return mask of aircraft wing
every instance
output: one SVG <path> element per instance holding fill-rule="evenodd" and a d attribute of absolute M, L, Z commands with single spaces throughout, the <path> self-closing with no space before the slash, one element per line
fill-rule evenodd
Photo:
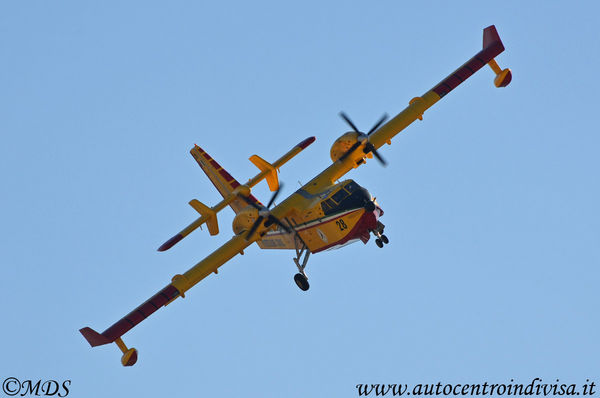
<path fill-rule="evenodd" d="M 243 254 L 243 250 L 253 243 L 255 239 L 246 240 L 242 235 L 236 235 L 223 245 L 187 271 L 182 275 L 175 275 L 170 283 L 152 297 L 101 333 L 87 327 L 80 329 L 81 334 L 85 337 L 92 347 L 115 342 L 123 353 L 122 362 L 123 366 L 132 366 L 137 360 L 137 352 L 134 348 L 128 349 L 120 337 L 161 307 L 167 305 L 179 297 L 185 297 L 185 292 L 212 273 L 218 273 L 218 268 L 239 253 Z"/>
<path fill-rule="evenodd" d="M 415 97 L 409 102 L 409 106 L 382 126 L 368 137 L 368 141 L 376 150 L 386 143 L 391 144 L 391 139 L 416 120 L 421 119 L 424 112 L 476 72 L 488 63 L 496 75 L 495 83 L 496 87 L 503 87 L 509 84 L 512 76 L 510 69 L 500 69 L 494 58 L 504 51 L 504 47 L 494 25 L 484 28 L 483 37 L 483 49 L 476 54 L 456 70 L 420 97 Z M 356 155 L 338 159 L 329 167 L 303 187 L 308 193 L 313 193 L 339 179 L 349 171 L 363 163 L 365 154 L 360 146 L 355 148 Z"/>

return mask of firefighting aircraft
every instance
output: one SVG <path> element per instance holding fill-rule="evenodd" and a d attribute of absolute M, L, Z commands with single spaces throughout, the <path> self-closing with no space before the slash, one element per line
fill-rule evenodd
<path fill-rule="evenodd" d="M 313 142 L 315 137 L 305 139 L 272 164 L 254 154 L 249 160 L 261 171 L 244 185 L 238 182 L 201 148 L 197 146 L 191 149 L 191 154 L 223 197 L 222 201 L 211 208 L 195 199 L 188 202 L 201 216 L 158 248 L 159 252 L 167 250 L 205 223 L 211 236 L 219 233 L 218 213 L 229 205 L 236 214 L 233 223 L 234 237 L 183 274 L 175 275 L 169 284 L 148 300 L 100 334 L 87 326 L 79 330 L 92 347 L 114 342 L 123 353 L 121 361 L 124 366 L 132 366 L 137 360 L 137 350 L 126 346 L 121 337 L 131 329 L 162 306 L 166 306 L 179 297 L 183 298 L 188 290 L 212 273 L 217 273 L 219 267 L 255 242 L 263 249 L 293 249 L 296 254 L 294 260 L 299 272 L 293 277 L 299 288 L 305 291 L 310 288 L 305 268 L 310 254 L 340 247 L 361 239 L 365 244 L 373 233 L 380 248 L 390 240 L 383 234 L 384 225 L 378 220 L 384 213 L 368 191 L 352 180 L 339 181 L 345 174 L 374 157 L 385 166 L 385 161 L 377 150 L 385 144 L 390 144 L 393 137 L 417 119 L 422 120 L 425 111 L 485 65 L 488 64 L 496 75 L 494 82 L 496 87 L 506 87 L 512 78 L 510 69 L 500 69 L 494 58 L 505 50 L 494 25 L 483 29 L 483 49 L 425 94 L 410 100 L 408 107 L 386 123 L 385 115 L 365 134 L 343 113 L 339 114 L 352 129 L 334 141 L 330 153 L 333 164 L 277 205 L 271 208 L 281 188 L 278 178 L 278 169 Z M 265 178 L 273 194 L 266 207 L 251 194 L 251 188 Z"/>

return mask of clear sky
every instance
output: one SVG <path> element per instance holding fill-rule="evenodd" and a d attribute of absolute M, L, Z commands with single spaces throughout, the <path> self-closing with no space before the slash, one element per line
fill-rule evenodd
<path fill-rule="evenodd" d="M 407 2 L 382 0 L 315 2 L 3 1 L 0 5 L 0 221 L 2 317 L 0 332 L 0 378 L 72 380 L 70 397 L 140 396 L 227 397 L 353 397 L 358 383 L 528 382 L 535 377 L 576 383 L 600 379 L 598 317 L 600 203 L 598 106 L 600 41 L 597 2 Z M 291 279 L 296 271 L 291 251 L 261 251 L 255 244 L 171 305 L 160 310 L 124 336 L 125 343 L 140 350 L 138 363 L 132 368 L 121 368 L 119 350 L 113 345 L 91 349 L 77 330 L 86 325 L 102 331 L 231 237 L 232 210 L 220 213 L 221 236 L 213 237 L 200 229 L 165 254 L 156 252 L 158 246 L 197 216 L 187 202 L 194 197 L 212 206 L 220 197 L 187 151 L 197 142 L 241 182 L 257 173 L 247 158 L 256 153 L 271 162 L 306 137 L 317 136 L 317 141 L 280 170 L 287 195 L 330 164 L 329 145 L 348 128 L 336 114 L 344 109 L 362 129 L 368 129 L 382 113 L 396 114 L 481 49 L 483 27 L 496 26 L 507 50 L 497 58 L 501 66 L 513 69 L 513 83 L 503 90 L 493 87 L 493 74 L 487 66 L 441 101 L 379 152 L 390 162 L 386 169 L 373 161 L 348 175 L 370 190 L 386 212 L 382 219 L 391 244 L 380 250 L 372 241 L 312 256 L 307 269 L 312 289 L 302 293 Z M 265 182 L 253 191 L 259 199 L 269 200 Z"/>

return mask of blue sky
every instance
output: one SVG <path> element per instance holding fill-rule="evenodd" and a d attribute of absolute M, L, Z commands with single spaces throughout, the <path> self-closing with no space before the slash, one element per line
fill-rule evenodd
<path fill-rule="evenodd" d="M 597 101 L 600 40 L 595 2 L 465 2 L 455 3 L 355 2 L 133 2 L 20 1 L 0 4 L 0 132 L 2 289 L 5 303 L 0 338 L 0 378 L 72 380 L 71 396 L 200 396 L 313 397 L 355 396 L 357 383 L 508 382 L 511 378 L 527 383 L 534 377 L 578 383 L 599 377 L 598 307 L 600 270 Z M 132 368 L 122 369 L 115 345 L 91 349 L 77 331 L 84 325 L 102 331 L 228 239 L 233 212 L 220 213 L 221 235 L 214 238 L 199 230 L 168 252 L 158 253 L 155 248 L 197 216 L 187 203 L 192 197 L 213 205 L 220 198 L 187 151 L 197 142 L 241 182 L 257 173 L 247 157 L 256 153 L 271 162 L 307 136 L 318 140 L 280 170 L 287 195 L 330 164 L 329 145 L 347 129 L 336 113 L 344 109 L 361 128 L 368 129 L 384 111 L 395 115 L 415 96 L 423 94 L 479 50 L 483 28 L 495 23 L 506 49 L 497 62 L 513 70 L 513 81 L 508 88 L 495 89 L 490 68 L 479 71 L 380 151 L 390 163 L 386 169 L 373 162 L 347 175 L 369 189 L 381 205 L 390 245 L 380 250 L 372 241 L 312 256 L 308 265 L 311 290 L 303 293 L 294 284 L 293 252 L 248 249 L 173 304 L 160 310 L 126 335 L 124 341 L 139 350 L 139 362 Z M 260 199 L 269 200 L 265 182 L 253 191 Z"/>

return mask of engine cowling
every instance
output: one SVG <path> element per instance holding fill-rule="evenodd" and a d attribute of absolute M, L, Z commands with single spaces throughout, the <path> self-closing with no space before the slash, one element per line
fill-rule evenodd
<path fill-rule="evenodd" d="M 365 134 L 356 132 L 347 132 L 338 138 L 333 144 L 330 151 L 330 156 L 333 162 L 335 162 L 354 145 L 356 144 L 359 139 L 364 138 L 361 136 L 366 136 Z"/>
<path fill-rule="evenodd" d="M 235 217 L 232 224 L 233 231 L 237 235 L 244 231 L 248 231 L 252 226 L 256 220 L 258 216 L 258 211 L 255 207 L 248 206 L 238 213 Z"/>

